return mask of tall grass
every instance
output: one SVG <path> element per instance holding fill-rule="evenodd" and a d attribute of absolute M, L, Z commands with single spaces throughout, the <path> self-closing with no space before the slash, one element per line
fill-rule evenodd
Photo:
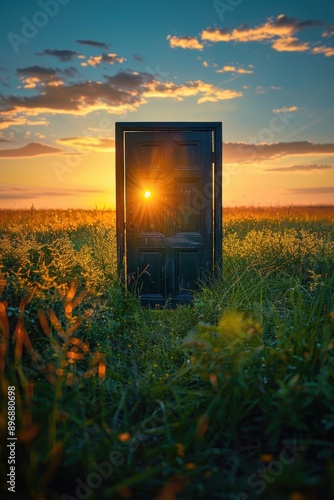
<path fill-rule="evenodd" d="M 1 435 L 6 438 L 7 386 L 17 387 L 17 496 L 34 499 L 123 498 L 168 500 L 202 498 L 242 499 L 253 498 L 288 499 L 331 498 L 334 494 L 334 282 L 334 243 L 333 214 L 327 207 L 325 216 L 278 211 L 276 217 L 254 210 L 253 215 L 244 209 L 226 215 L 224 223 L 224 250 L 223 269 L 219 276 L 202 282 L 192 305 L 154 311 L 141 308 L 137 297 L 124 292 L 118 283 L 115 268 L 115 238 L 113 220 L 104 213 L 65 212 L 21 214 L 22 222 L 16 220 L 17 213 L 2 220 L 0 269 L 1 391 Z M 2 497 L 9 495 L 5 481 L 7 471 L 6 448 L 2 447 Z"/>

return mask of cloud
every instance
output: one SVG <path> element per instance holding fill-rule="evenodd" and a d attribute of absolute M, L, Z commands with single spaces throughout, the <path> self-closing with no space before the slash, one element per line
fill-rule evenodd
<path fill-rule="evenodd" d="M 108 83 L 112 86 L 121 89 L 130 91 L 134 91 L 138 90 L 142 87 L 145 87 L 146 85 L 155 81 L 154 77 L 151 73 L 145 72 L 138 72 L 120 71 L 112 76 L 104 75 Z"/>
<path fill-rule="evenodd" d="M 80 55 L 78 52 L 70 50 L 58 50 L 54 49 L 54 50 L 50 49 L 46 49 L 39 53 L 35 54 L 39 56 L 47 55 L 51 56 L 56 57 L 59 61 L 64 62 L 70 61 L 76 58 Z"/>
<path fill-rule="evenodd" d="M 56 147 L 52 147 L 41 143 L 35 142 L 31 142 L 24 146 L 19 148 L 11 149 L 4 149 L 0 150 L 0 158 L 10 158 L 39 156 L 43 155 L 56 154 L 62 153 L 64 151 L 61 149 Z"/>
<path fill-rule="evenodd" d="M 331 38 L 329 37 L 334 36 L 334 24 L 330 24 L 332 25 L 329 25 L 328 29 L 326 30 L 322 33 L 322 37 L 324 37 Z"/>
<path fill-rule="evenodd" d="M 285 192 L 291 194 L 320 194 L 329 194 L 334 193 L 334 186 L 330 187 L 326 186 L 327 187 L 312 187 L 298 188 L 294 188 L 286 189 Z"/>
<path fill-rule="evenodd" d="M 312 53 L 315 54 L 324 54 L 326 58 L 327 57 L 331 57 L 334 56 L 334 49 L 333 47 L 323 46 L 317 46 L 312 49 Z"/>
<path fill-rule="evenodd" d="M 220 73 L 229 72 L 243 74 L 251 74 L 254 72 L 251 70 L 242 68 L 238 68 L 234 66 L 227 65 L 222 68 L 217 70 L 216 69 L 216 73 Z"/>
<path fill-rule="evenodd" d="M 12 126 L 23 126 L 21 125 L 30 126 L 45 126 L 49 125 L 49 123 L 46 119 L 42 118 L 41 118 L 37 120 L 32 120 L 28 119 L 24 116 L 14 116 L 3 114 L 3 116 L 0 116 L 0 130 L 2 129 L 6 129 Z"/>
<path fill-rule="evenodd" d="M 108 152 L 113 152 L 115 149 L 115 140 L 111 138 L 94 137 L 84 136 L 79 137 L 60 138 L 56 142 L 61 145 L 66 146 L 73 148 L 77 150 L 87 151 Z"/>
<path fill-rule="evenodd" d="M 197 37 L 191 36 L 173 36 L 169 35 L 166 37 L 168 41 L 169 39 L 169 44 L 171 48 L 175 48 L 192 49 L 201 50 L 205 47 L 204 46 L 201 42 L 198 41 Z"/>
<path fill-rule="evenodd" d="M 167 98 L 173 98 L 181 101 L 185 98 L 200 95 L 196 102 L 199 104 L 206 102 L 217 102 L 223 100 L 227 100 L 241 97 L 244 93 L 237 91 L 228 89 L 224 89 L 202 81 L 198 80 L 196 81 L 190 81 L 183 85 L 178 85 L 172 82 L 168 83 L 154 82 L 148 85 L 148 89 L 144 91 L 143 95 L 144 97 Z"/>
<path fill-rule="evenodd" d="M 315 27 L 324 26 L 323 22 L 316 20 L 301 21 L 296 18 L 290 18 L 281 13 L 275 20 L 272 16 L 265 23 L 255 27 L 251 27 L 246 24 L 232 30 L 224 28 L 208 28 L 203 30 L 200 35 L 204 42 L 218 43 L 216 42 L 264 42 L 266 41 L 271 42 L 273 49 L 279 52 L 305 52 L 310 50 L 310 46 L 309 42 L 302 42 L 293 35 L 305 29 Z M 312 48 L 312 53 L 323 53 L 327 56 L 333 55 L 329 46 L 314 52 Z"/>
<path fill-rule="evenodd" d="M 316 26 L 323 26 L 322 22 L 313 20 L 305 21 L 300 21 L 295 18 L 290 18 L 282 14 L 275 19 L 269 18 L 267 22 L 254 28 L 244 25 L 231 31 L 224 28 L 208 28 L 202 31 L 201 36 L 202 40 L 213 42 L 224 42 L 233 41 L 244 42 L 269 40 L 275 37 L 289 37 L 303 29 Z"/>
<path fill-rule="evenodd" d="M 79 74 L 78 70 L 72 66 L 68 68 L 64 69 L 46 67 L 37 65 L 23 68 L 18 68 L 17 73 L 21 80 L 24 84 L 24 88 L 29 88 L 27 89 L 35 88 L 41 85 L 58 86 L 63 84 L 63 76 L 67 77 L 72 78 Z"/>
<path fill-rule="evenodd" d="M 280 52 L 303 52 L 308 51 L 310 47 L 308 42 L 301 42 L 298 38 L 294 37 L 284 37 L 286 38 L 281 38 L 277 40 L 272 44 L 272 48 L 277 51 Z"/>
<path fill-rule="evenodd" d="M 7 117 L 17 117 L 18 113 L 25 114 L 29 116 L 36 116 L 42 113 L 61 114 L 86 115 L 94 111 L 103 110 L 116 114 L 122 114 L 128 111 L 135 111 L 150 98 L 171 98 L 181 100 L 187 97 L 197 96 L 197 103 L 212 102 L 228 99 L 232 99 L 243 96 L 242 92 L 218 87 L 200 80 L 187 82 L 183 84 L 177 84 L 173 82 L 161 82 L 148 73 L 128 72 L 122 71 L 111 77 L 105 75 L 106 82 L 83 81 L 67 85 L 51 86 L 46 86 L 42 88 L 39 94 L 31 96 L 22 96 L 14 95 L 8 96 L 0 95 L 0 108 Z"/>
<path fill-rule="evenodd" d="M 317 144 L 307 141 L 297 141 L 295 142 L 283 142 L 263 144 L 260 145 L 247 143 L 234 143 L 230 142 L 224 143 L 223 151 L 224 157 L 224 162 L 229 163 L 252 163 L 256 161 L 258 162 L 291 156 L 308 156 L 312 155 L 317 156 L 325 155 L 330 156 L 334 155 L 334 143 Z"/>
<path fill-rule="evenodd" d="M 231 33 L 228 29 L 224 28 L 208 28 L 204 30 L 203 30 L 200 35 L 202 40 L 207 41 L 214 43 L 221 42 L 228 42 L 232 40 L 233 39 Z"/>
<path fill-rule="evenodd" d="M 39 78 L 44 78 L 48 79 L 50 78 L 54 78 L 58 71 L 60 71 L 60 70 L 37 65 L 32 66 L 23 68 L 19 68 L 17 69 L 17 73 L 20 77 L 22 75 L 26 76 L 30 76 L 32 77 L 36 76 Z"/>
<path fill-rule="evenodd" d="M 0 185 L 1 193 L 1 200 L 18 200 L 27 199 L 34 200 L 40 198 L 49 197 L 63 197 L 76 196 L 86 194 L 97 194 L 109 192 L 107 190 L 95 189 L 90 188 L 90 189 L 81 188 L 75 189 L 55 188 L 49 187 L 43 188 L 38 188 L 18 186 L 4 185 Z"/>
<path fill-rule="evenodd" d="M 291 106 L 289 107 L 285 107 L 274 109 L 273 110 L 274 113 L 292 113 L 298 110 L 298 107 L 296 106 Z"/>
<path fill-rule="evenodd" d="M 122 63 L 127 60 L 123 57 L 119 57 L 117 54 L 113 53 L 104 53 L 99 56 L 90 56 L 87 60 L 86 62 L 81 63 L 82 66 L 87 65 L 93 66 L 94 67 L 99 65 L 103 63 L 113 64 L 117 62 Z"/>
<path fill-rule="evenodd" d="M 109 47 L 107 43 L 90 40 L 76 40 L 77 43 L 90 46 L 104 49 L 108 50 Z"/>
<path fill-rule="evenodd" d="M 111 113 L 118 114 L 122 114 L 128 111 L 133 111 L 139 106 L 144 103 L 144 99 L 137 92 L 128 92 L 112 86 L 108 83 L 102 83 L 87 81 L 53 87 L 49 86 L 43 88 L 43 92 L 37 95 L 25 97 L 21 97 L 14 95 L 8 97 L 0 96 L 0 108 L 4 109 L 7 115 L 11 114 L 15 116 L 18 113 L 24 113 L 29 116 L 36 116 L 42 113 L 61 114 L 86 115 L 94 111 L 101 110 L 106 110 Z"/>
<path fill-rule="evenodd" d="M 125 72 L 121 72 L 113 77 L 107 77 L 109 82 L 122 89 L 126 89 L 130 92 L 137 88 L 141 87 L 142 95 L 145 98 L 173 98 L 178 100 L 182 100 L 187 97 L 199 96 L 197 103 L 210 102 L 216 102 L 220 100 L 231 99 L 241 97 L 243 93 L 233 90 L 220 88 L 200 80 L 188 82 L 184 84 L 177 84 L 173 82 L 162 82 L 154 79 L 152 75 L 148 73 L 134 73 L 130 74 Z"/>
<path fill-rule="evenodd" d="M 8 114 L 4 114 L 3 116 L 0 116 L 0 130 L 9 128 L 9 127 L 13 126 L 17 126 L 26 125 L 28 121 L 26 117 L 22 116 L 15 116 L 15 113 L 12 117 Z"/>
<path fill-rule="evenodd" d="M 281 172 L 285 173 L 288 172 L 302 172 L 307 173 L 317 171 L 322 171 L 326 170 L 333 169 L 334 167 L 333 165 L 325 164 L 302 164 L 298 165 L 294 165 L 286 167 L 278 167 L 266 169 L 266 171 L 276 172 L 280 173 Z"/>

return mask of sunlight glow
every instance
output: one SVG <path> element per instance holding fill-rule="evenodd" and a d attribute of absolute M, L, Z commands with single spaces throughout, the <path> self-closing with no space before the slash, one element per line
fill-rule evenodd
<path fill-rule="evenodd" d="M 146 190 L 144 194 L 144 197 L 147 199 L 151 197 L 151 192 L 148 190 Z"/>

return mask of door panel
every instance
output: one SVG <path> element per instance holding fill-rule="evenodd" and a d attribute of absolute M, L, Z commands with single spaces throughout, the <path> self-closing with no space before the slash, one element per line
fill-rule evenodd
<path fill-rule="evenodd" d="M 165 270 L 164 253 L 163 249 L 152 250 L 148 251 L 138 249 L 138 274 L 141 285 L 141 295 L 152 295 L 156 298 L 163 299 L 165 295 L 165 291 L 164 270 Z"/>
<path fill-rule="evenodd" d="M 155 169 L 159 169 L 163 168 L 164 148 L 164 143 L 157 141 L 150 141 L 144 142 L 137 142 L 137 150 L 135 158 L 139 169 L 148 169 L 150 170 Z M 134 160 L 134 158 L 131 154 L 132 160 Z"/>
<path fill-rule="evenodd" d="M 212 271 L 214 266 L 214 238 L 213 155 L 213 130 L 168 130 L 144 130 L 144 125 L 137 130 L 132 129 L 124 131 L 122 139 L 124 172 L 118 169 L 118 182 L 124 186 L 124 250 L 126 257 L 126 280 L 128 285 L 139 287 L 143 304 L 153 305 L 162 304 L 168 299 L 174 304 L 190 301 L 204 270 Z M 121 193 L 121 186 L 117 191 Z"/>
<path fill-rule="evenodd" d="M 182 178 L 178 178 L 175 182 L 175 196 L 176 218 L 176 232 L 194 232 L 199 233 L 201 228 L 201 210 L 199 210 L 197 202 L 201 197 L 201 179 L 199 178 L 192 179 Z"/>
<path fill-rule="evenodd" d="M 191 296 L 191 292 L 196 288 L 196 283 L 198 279 L 200 272 L 201 265 L 200 254 L 200 250 L 176 250 L 176 263 L 177 269 L 176 273 L 177 279 L 177 289 L 176 293 L 177 297 L 187 296 Z"/>
<path fill-rule="evenodd" d="M 178 140 L 173 142 L 174 150 L 174 169 L 188 169 L 192 170 L 201 168 L 201 141 L 182 141 Z"/>

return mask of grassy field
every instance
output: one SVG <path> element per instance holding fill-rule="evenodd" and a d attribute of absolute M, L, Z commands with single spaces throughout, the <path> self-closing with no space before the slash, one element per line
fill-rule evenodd
<path fill-rule="evenodd" d="M 118 282 L 115 257 L 114 211 L 0 211 L 0 268 L 1 476 L 1 497 L 43 500 L 103 499 L 166 500 L 215 499 L 238 500 L 254 499 L 327 500 L 334 496 L 334 207 L 224 208 L 223 270 L 218 277 L 202 282 L 192 305 L 154 311 L 141 308 L 137 297 L 124 292 Z M 15 495 L 8 491 L 10 449 L 6 446 L 8 434 L 7 406 L 14 393 L 16 413 L 15 472 L 16 478 Z"/>

